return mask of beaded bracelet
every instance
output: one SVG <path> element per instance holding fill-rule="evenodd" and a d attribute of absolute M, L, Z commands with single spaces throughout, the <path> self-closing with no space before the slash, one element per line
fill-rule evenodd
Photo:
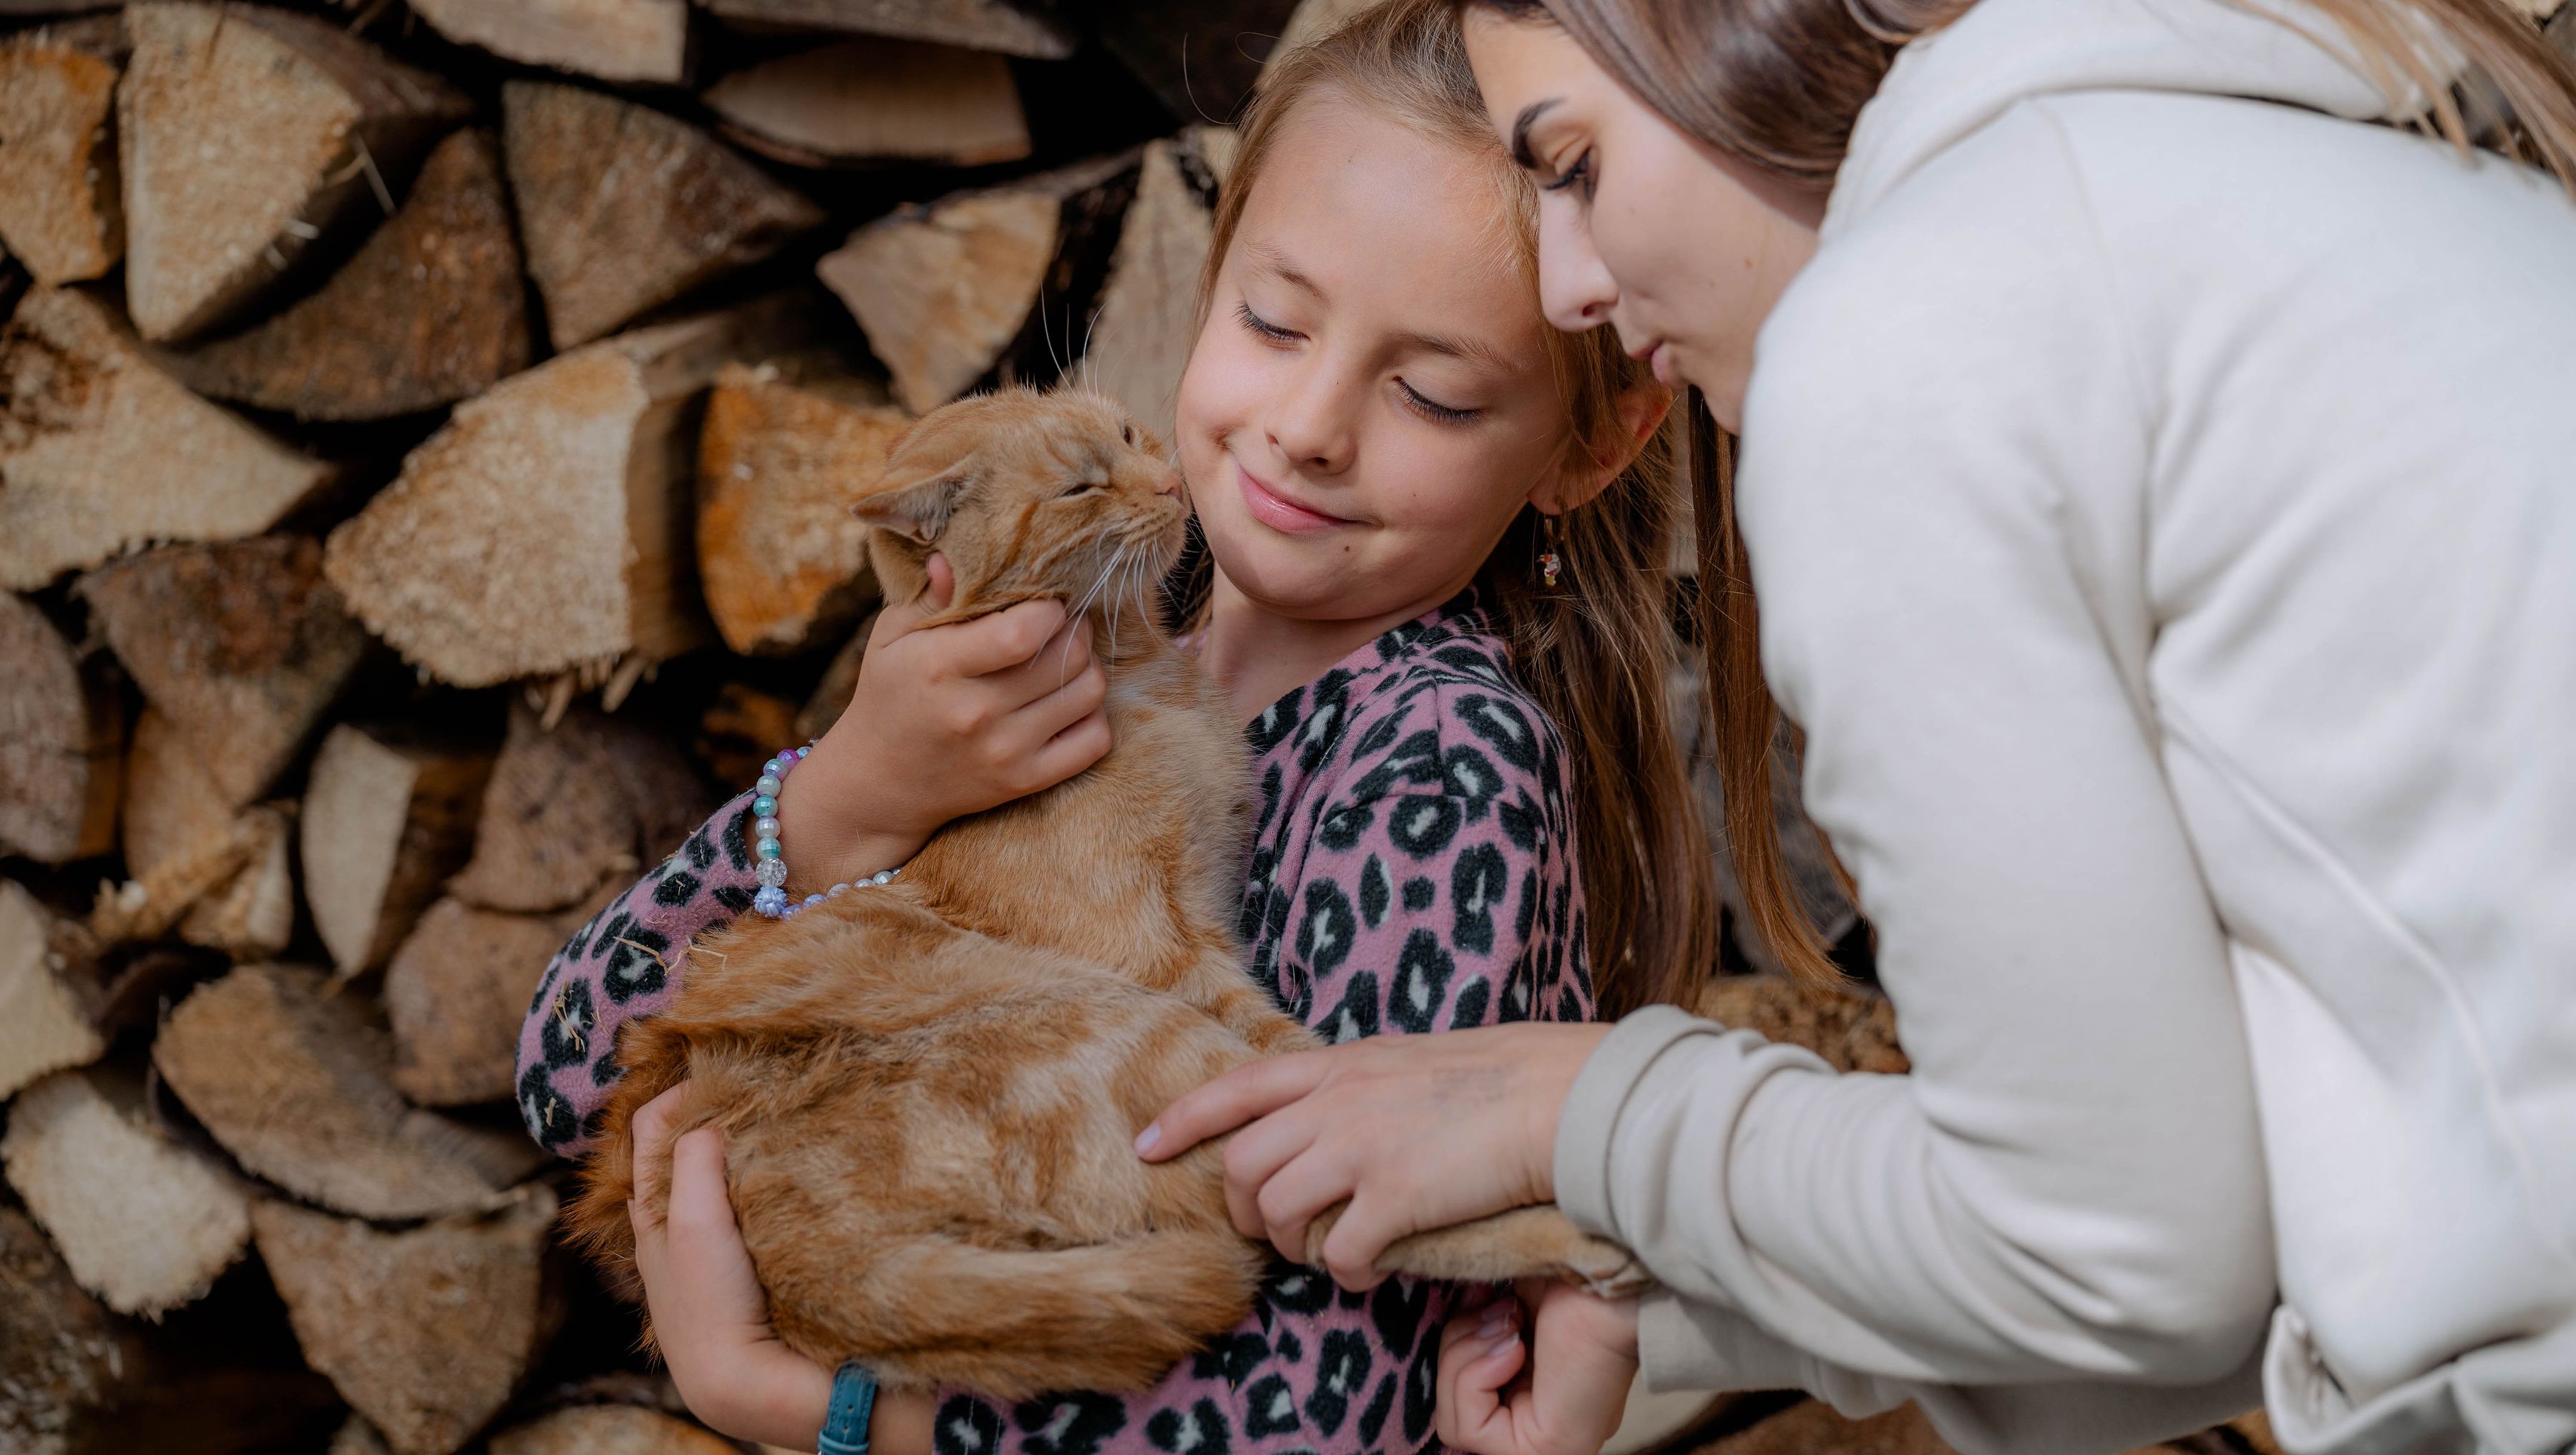
<path fill-rule="evenodd" d="M 788 876 L 779 835 L 778 800 L 786 774 L 811 751 L 809 746 L 784 750 L 765 764 L 763 773 L 756 783 L 753 803 L 755 875 L 761 887 L 754 896 L 753 910 L 771 918 L 784 919 L 855 888 L 886 885 L 901 874 L 901 865 L 862 879 L 838 884 L 798 902 L 790 902 L 783 889 Z"/>

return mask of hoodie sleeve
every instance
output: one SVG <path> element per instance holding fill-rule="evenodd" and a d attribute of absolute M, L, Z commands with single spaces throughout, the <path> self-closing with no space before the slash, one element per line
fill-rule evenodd
<path fill-rule="evenodd" d="M 2155 634 L 2144 579 L 2153 419 L 2080 192 L 2047 117 L 2024 108 L 1886 199 L 1861 230 L 1828 241 L 1765 326 L 1746 415 L 1739 507 L 1762 606 L 1764 662 L 1785 709 L 1806 728 L 1806 803 L 1856 878 L 1915 1071 L 1906 1076 L 1835 1075 L 1813 1057 L 1668 1011 L 1630 1018 L 1585 1068 L 1554 1148 L 1558 1197 L 1577 1221 L 1630 1245 L 1683 1306 L 1739 1316 L 1780 1348 L 1888 1391 L 2093 1380 L 2202 1387 L 2234 1377 L 2255 1345 L 2273 1301 L 2269 1217 L 2248 1059 L 2220 927 L 2161 772 L 2147 665 Z M 2017 1448 L 2009 1398 L 1993 1395 L 2005 1428 L 1959 1426 L 1970 1451 Z M 1649 1368 L 1687 1361 L 1649 1340 Z M 2177 1394 L 2171 1431 L 2201 1416 Z"/>

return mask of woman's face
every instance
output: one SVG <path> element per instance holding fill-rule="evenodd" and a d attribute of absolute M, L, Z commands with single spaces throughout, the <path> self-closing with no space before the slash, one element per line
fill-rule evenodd
<path fill-rule="evenodd" d="M 1176 402 L 1180 459 L 1214 560 L 1230 585 L 1270 612 L 1301 620 L 1355 620 L 1436 605 L 1470 581 L 1516 512 L 1534 497 L 1550 508 L 1568 435 L 1544 330 L 1514 256 L 1491 161 L 1431 140 L 1364 105 L 1320 95 L 1285 120 L 1228 248 Z"/>
<path fill-rule="evenodd" d="M 1540 265 L 1542 299 L 1550 322 L 1571 332 L 1610 323 L 1630 355 L 1650 360 L 1659 380 L 1699 386 L 1722 425 L 1737 430 L 1757 332 L 1780 295 L 1813 253 L 1822 202 L 1786 189 L 1685 136 L 1606 73 L 1563 30 L 1550 22 L 1507 19 L 1471 6 L 1466 23 L 1467 46 L 1489 114 L 1504 143 L 1541 184 Z"/>

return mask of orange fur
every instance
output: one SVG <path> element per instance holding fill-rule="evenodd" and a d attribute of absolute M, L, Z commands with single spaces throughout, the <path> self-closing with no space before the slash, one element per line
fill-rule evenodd
<path fill-rule="evenodd" d="M 631 1264 L 630 1197 L 658 1204 L 666 1188 L 632 1186 L 631 1119 L 644 1102 L 686 1079 L 691 1089 L 671 1130 L 722 1128 L 733 1207 L 783 1341 L 829 1368 L 857 1357 L 889 1385 L 959 1385 L 1012 1400 L 1050 1389 L 1140 1389 L 1247 1314 L 1266 1257 L 1229 1225 L 1216 1145 L 1155 1166 L 1136 1158 L 1131 1140 L 1173 1097 L 1250 1058 L 1317 1044 L 1248 979 L 1232 928 L 1251 798 L 1240 728 L 1214 685 L 1159 631 L 1145 598 L 1179 548 L 1187 507 L 1157 445 L 1093 393 L 1013 390 L 934 411 L 894 444 L 886 481 L 855 507 L 876 525 L 871 553 L 890 597 L 918 597 L 929 551 L 945 553 L 958 578 L 949 620 L 1049 596 L 1089 609 L 1108 678 L 1113 750 L 1095 767 L 1055 788 L 948 826 L 891 885 L 853 891 L 786 922 L 749 915 L 709 938 L 666 1013 L 629 1025 L 617 1084 L 570 1216 L 577 1239 L 619 1277 Z M 1398 1243 L 1385 1267 L 1460 1279 L 1561 1271 L 1608 1284 L 1630 1276 L 1626 1254 L 1579 1233 L 1552 1209 L 1528 1209 Z"/>

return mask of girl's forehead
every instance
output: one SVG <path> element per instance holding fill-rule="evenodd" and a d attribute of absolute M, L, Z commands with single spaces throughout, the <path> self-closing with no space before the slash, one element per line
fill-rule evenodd
<path fill-rule="evenodd" d="M 1246 200 L 1229 259 L 1230 267 L 1271 275 L 1330 304 L 1387 313 L 1389 324 L 1438 337 L 1477 338 L 1495 350 L 1519 357 L 1539 342 L 1543 326 L 1499 150 L 1481 141 L 1473 148 L 1413 128 L 1375 105 L 1318 95 L 1285 118 Z"/>

